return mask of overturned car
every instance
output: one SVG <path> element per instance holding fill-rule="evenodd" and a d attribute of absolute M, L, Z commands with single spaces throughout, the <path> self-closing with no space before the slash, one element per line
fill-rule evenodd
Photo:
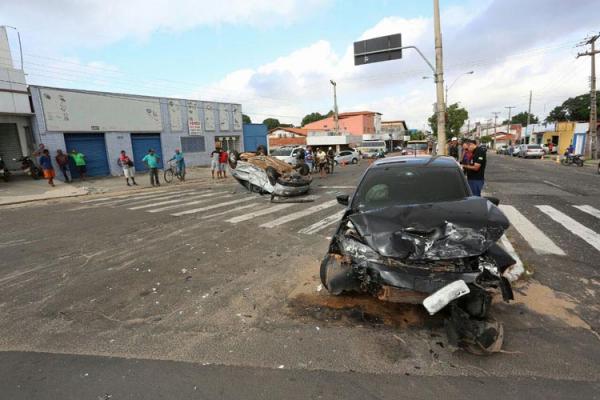
<path fill-rule="evenodd" d="M 250 191 L 265 194 L 270 194 L 274 196 L 296 196 L 304 194 L 308 192 L 312 179 L 310 175 L 308 166 L 304 164 L 292 166 L 274 157 L 265 155 L 265 150 L 259 148 L 256 153 L 248 152 L 243 153 L 231 152 L 229 156 L 229 165 L 231 169 L 231 174 L 239 183 Z"/>
<path fill-rule="evenodd" d="M 378 160 L 366 171 L 351 199 L 346 195 L 338 195 L 338 202 L 348 206 L 321 265 L 321 281 L 330 293 L 337 295 L 343 292 L 366 292 L 384 301 L 423 304 L 431 315 L 443 310 L 447 316 L 445 323 L 450 343 L 474 352 L 485 353 L 500 350 L 503 338 L 503 326 L 488 316 L 493 291 L 500 291 L 505 302 L 513 299 L 511 284 L 502 274 L 516 261 L 496 243 L 510 224 L 496 204 L 497 200 L 472 196 L 460 167 L 451 157 L 422 157 L 397 157 Z"/>

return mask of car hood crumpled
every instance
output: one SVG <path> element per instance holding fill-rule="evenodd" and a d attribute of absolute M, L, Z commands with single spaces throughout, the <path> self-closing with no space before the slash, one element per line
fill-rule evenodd
<path fill-rule="evenodd" d="M 349 218 L 357 231 L 368 245 L 382 256 L 410 260 L 433 260 L 450 259 L 481 255 L 501 237 L 509 225 L 507 218 L 496 206 L 484 198 L 471 197 L 458 201 L 412 205 L 401 205 L 382 208 L 350 214 Z"/>

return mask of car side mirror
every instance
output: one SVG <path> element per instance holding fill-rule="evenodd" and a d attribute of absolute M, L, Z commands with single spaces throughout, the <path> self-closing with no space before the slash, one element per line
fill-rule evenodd
<path fill-rule="evenodd" d="M 347 194 L 340 194 L 336 196 L 337 201 L 339 204 L 347 206 L 349 203 L 349 195 Z"/>
<path fill-rule="evenodd" d="M 484 196 L 484 198 L 485 198 L 492 203 L 497 206 L 500 204 L 500 200 L 498 198 L 490 196 Z"/>

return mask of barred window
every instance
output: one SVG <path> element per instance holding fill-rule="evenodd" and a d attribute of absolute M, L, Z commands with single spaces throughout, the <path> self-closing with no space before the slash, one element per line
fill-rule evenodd
<path fill-rule="evenodd" d="M 184 153 L 194 153 L 205 152 L 205 136 L 194 136 L 192 137 L 181 137 L 181 148 Z"/>

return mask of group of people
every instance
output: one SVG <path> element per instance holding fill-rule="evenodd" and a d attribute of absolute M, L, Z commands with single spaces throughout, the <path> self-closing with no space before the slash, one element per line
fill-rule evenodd
<path fill-rule="evenodd" d="M 486 148 L 482 146 L 478 146 L 476 141 L 472 139 L 466 139 L 462 141 L 462 156 L 460 153 L 459 143 L 457 137 L 452 137 L 448 150 L 448 155 L 456 159 L 461 165 L 466 175 L 467 181 L 473 195 L 480 196 L 485 182 L 485 171 L 487 159 L 487 152 Z"/>
<path fill-rule="evenodd" d="M 219 147 L 210 153 L 211 159 L 211 171 L 212 179 L 215 180 L 215 171 L 218 179 L 223 179 L 227 178 L 226 171 L 229 155 L 227 151 Z"/>
<path fill-rule="evenodd" d="M 330 172 L 333 173 L 335 152 L 332 147 L 329 147 L 326 152 L 323 148 L 318 148 L 313 151 L 312 146 L 307 146 L 306 149 L 301 149 L 297 154 L 297 165 L 306 164 L 308 167 L 311 173 L 318 171 L 323 179 L 326 175 L 326 168 L 328 162 L 330 165 Z"/>
<path fill-rule="evenodd" d="M 87 160 L 85 155 L 73 148 L 67 156 L 60 148 L 54 157 L 56 164 L 59 168 L 66 182 L 70 184 L 73 180 L 70 168 L 70 161 L 71 159 L 82 181 L 86 180 L 87 170 Z M 49 150 L 41 144 L 39 150 L 33 153 L 34 156 L 39 156 L 39 163 L 41 167 L 45 178 L 51 186 L 55 186 L 54 181 L 56 174 Z M 149 149 L 147 154 L 141 160 L 149 169 L 150 184 L 153 186 L 160 186 L 158 171 L 160 163 L 160 157 L 153 149 Z M 125 150 L 122 150 L 117 160 L 117 164 L 122 168 L 127 186 L 137 185 L 135 178 L 135 168 L 133 160 L 128 156 Z M 177 148 L 174 154 L 168 161 L 175 161 L 177 174 L 184 180 L 185 174 L 185 160 L 182 152 Z"/>
<path fill-rule="evenodd" d="M 57 149 L 55 157 L 55 161 L 59 168 L 64 178 L 65 182 L 72 183 L 72 177 L 69 164 L 69 160 L 72 159 L 82 181 L 86 180 L 87 166 L 87 162 L 84 154 L 73 148 L 67 156 L 61 149 Z M 47 150 L 42 143 L 38 151 L 34 152 L 34 156 L 39 156 L 39 163 L 42 169 L 45 178 L 48 182 L 48 184 L 54 187 L 54 179 L 56 176 L 49 150 Z"/>

